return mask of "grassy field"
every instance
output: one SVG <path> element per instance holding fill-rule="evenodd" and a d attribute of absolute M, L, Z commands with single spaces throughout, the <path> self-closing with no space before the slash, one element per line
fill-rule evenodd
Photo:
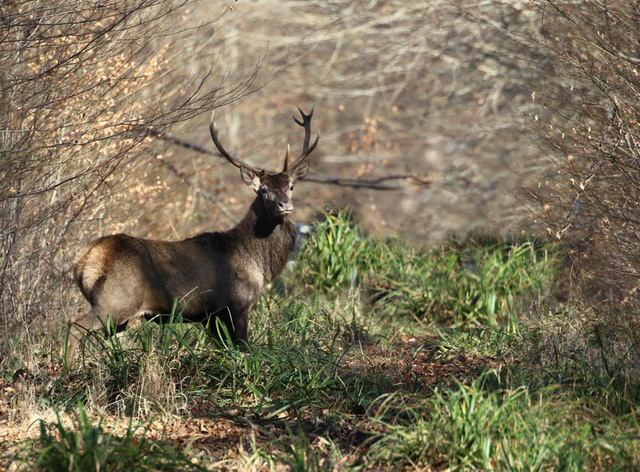
<path fill-rule="evenodd" d="M 630 348 L 621 345 L 604 328 L 589 324 L 589 309 L 561 301 L 563 260 L 559 248 L 534 238 L 508 241 L 481 236 L 433 247 L 412 246 L 395 239 L 381 240 L 365 236 L 351 221 L 347 212 L 327 213 L 304 242 L 292 266 L 264 293 L 251 319 L 251 348 L 246 352 L 214 343 L 200 325 L 143 323 L 116 338 L 91 335 L 70 373 L 62 373 L 60 351 L 62 333 L 12 347 L 13 356 L 3 360 L 0 394 L 0 432 L 2 464 L 11 470 L 292 470 L 627 470 L 639 467 L 640 433 L 635 406 L 640 392 Z"/>

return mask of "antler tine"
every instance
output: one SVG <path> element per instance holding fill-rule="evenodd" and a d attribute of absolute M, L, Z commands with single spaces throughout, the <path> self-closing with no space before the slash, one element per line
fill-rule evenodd
<path fill-rule="evenodd" d="M 290 155 L 290 146 L 288 143 L 287 148 L 287 149 L 284 160 L 283 172 L 287 173 L 288 171 L 288 163 Z"/>
<path fill-rule="evenodd" d="M 225 150 L 220 141 L 218 137 L 216 126 L 214 120 L 214 111 L 212 111 L 211 120 L 209 126 L 210 133 L 213 141 L 220 154 L 228 160 L 232 164 L 240 169 L 244 168 L 252 172 L 257 175 L 262 173 L 262 170 L 249 165 L 244 163 L 240 161 L 235 158 Z"/>
<path fill-rule="evenodd" d="M 296 124 L 297 124 L 305 129 L 305 135 L 303 143 L 302 151 L 300 155 L 296 160 L 292 166 L 292 168 L 309 155 L 310 155 L 317 145 L 319 140 L 319 132 L 316 138 L 312 145 L 310 147 L 309 145 L 311 134 L 311 120 L 314 112 L 315 106 L 313 106 L 309 114 L 305 114 L 299 106 L 297 108 L 302 118 L 302 121 L 298 119 L 294 116 L 293 118 Z"/>
<path fill-rule="evenodd" d="M 307 120 L 310 121 L 313 115 L 315 107 L 315 105 L 313 105 L 311 110 L 309 114 L 305 114 L 299 106 L 296 106 L 303 119 L 303 121 L 301 121 L 295 117 L 295 114 L 293 117 L 294 121 L 300 126 L 304 126 L 304 124 Z"/>

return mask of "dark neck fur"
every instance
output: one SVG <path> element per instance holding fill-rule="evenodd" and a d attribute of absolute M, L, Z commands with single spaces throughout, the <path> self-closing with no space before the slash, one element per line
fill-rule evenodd
<path fill-rule="evenodd" d="M 296 231 L 294 223 L 287 217 L 280 221 L 275 221 L 269 216 L 259 195 L 253 202 L 249 210 L 240 222 L 227 233 L 230 239 L 262 266 L 266 284 L 282 272 L 295 243 Z"/>

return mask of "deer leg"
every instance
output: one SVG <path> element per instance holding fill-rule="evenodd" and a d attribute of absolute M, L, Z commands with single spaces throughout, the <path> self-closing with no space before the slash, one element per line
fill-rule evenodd
<path fill-rule="evenodd" d="M 71 324 L 67 341 L 65 359 L 65 368 L 69 369 L 72 363 L 75 351 L 79 342 L 84 338 L 87 332 L 103 329 L 104 323 L 100 315 L 100 310 L 94 306 L 88 313 Z"/>
<path fill-rule="evenodd" d="M 248 318 L 251 307 L 241 310 L 234 310 L 226 309 L 221 313 L 217 314 L 216 318 L 210 319 L 208 327 L 210 332 L 214 337 L 222 342 L 226 341 L 224 333 L 219 325 L 220 321 L 225 327 L 235 345 L 240 346 L 248 344 Z"/>
<path fill-rule="evenodd" d="M 248 322 L 249 314 L 251 307 L 246 309 L 238 312 L 233 313 L 232 319 L 233 317 L 234 330 L 232 335 L 232 339 L 235 345 L 240 347 L 248 345 Z"/>

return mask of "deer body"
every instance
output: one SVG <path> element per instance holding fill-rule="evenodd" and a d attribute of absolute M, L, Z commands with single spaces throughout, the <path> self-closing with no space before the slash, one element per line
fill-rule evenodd
<path fill-rule="evenodd" d="M 170 314 L 176 298 L 183 318 L 188 321 L 201 322 L 209 321 L 209 329 L 216 333 L 216 326 L 211 317 L 217 317 L 224 323 L 234 342 L 247 342 L 248 315 L 257 301 L 263 287 L 281 273 L 295 244 L 296 228 L 290 217 L 293 208 L 291 197 L 294 182 L 305 177 L 308 169 L 308 156 L 315 147 L 318 140 L 309 148 L 310 122 L 313 111 L 308 116 L 301 112 L 304 121 L 295 121 L 306 129 L 302 155 L 288 168 L 288 151 L 283 172 L 273 174 L 242 164 L 226 152 L 218 140 L 213 121 L 210 127 L 213 140 L 221 154 L 240 168 L 243 181 L 258 193 L 243 219 L 233 228 L 225 232 L 204 233 L 181 241 L 162 241 L 138 238 L 123 234 L 110 235 L 97 239 L 84 250 L 75 268 L 74 277 L 81 291 L 91 305 L 90 311 L 75 320 L 71 328 L 66 356 L 67 367 L 71 365 L 76 345 L 84 332 L 99 330 L 106 326 L 109 316 L 119 331 L 124 329 L 129 321 L 135 318 Z"/>

